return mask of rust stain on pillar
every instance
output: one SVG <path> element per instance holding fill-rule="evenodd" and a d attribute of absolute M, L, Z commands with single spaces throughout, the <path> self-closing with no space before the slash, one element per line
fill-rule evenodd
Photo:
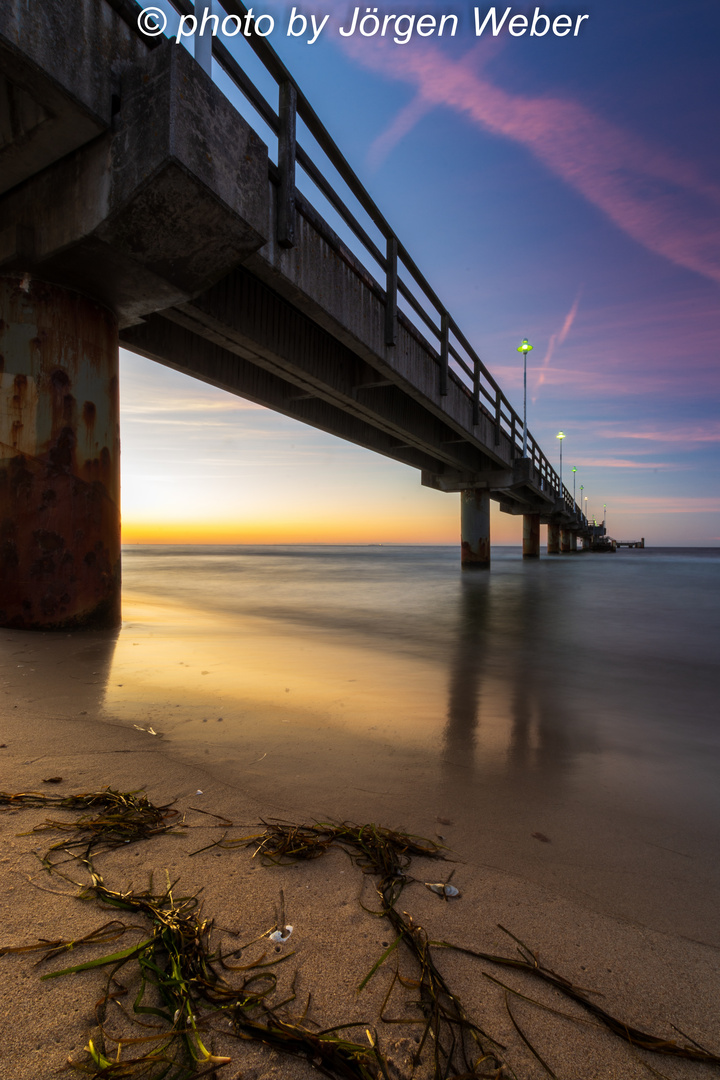
<path fill-rule="evenodd" d="M 571 553 L 571 534 L 569 530 L 562 528 L 560 532 L 560 547 L 561 553 Z"/>
<path fill-rule="evenodd" d="M 471 564 L 486 566 L 490 564 L 490 541 L 486 538 L 480 538 L 474 545 L 467 541 L 462 541 L 461 548 L 461 562 L 463 566 Z"/>
<path fill-rule="evenodd" d="M 560 525 L 549 523 L 547 530 L 547 550 L 548 554 L 560 554 Z"/>
<path fill-rule="evenodd" d="M 117 323 L 109 311 L 85 297 L 29 277 L 16 275 L 0 278 L 0 564 L 0 625 L 28 629 L 57 629 L 117 626 L 120 621 L 120 537 L 118 355 Z"/>
<path fill-rule="evenodd" d="M 466 568 L 489 568 L 491 559 L 489 494 L 486 490 L 469 489 L 461 492 L 461 567 Z"/>
<path fill-rule="evenodd" d="M 523 514 L 523 557 L 528 558 L 538 558 L 540 555 L 540 515 L 537 513 Z"/>

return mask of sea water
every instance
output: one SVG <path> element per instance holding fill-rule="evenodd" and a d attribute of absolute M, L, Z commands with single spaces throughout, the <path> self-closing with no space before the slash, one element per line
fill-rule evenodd
<path fill-rule="evenodd" d="M 258 808 L 283 816 L 374 821 L 442 837 L 468 860 L 519 874 L 602 910 L 720 945 L 717 904 L 720 875 L 720 710 L 718 706 L 718 644 L 720 640 L 720 549 L 650 549 L 523 559 L 516 548 L 494 548 L 491 571 L 460 571 L 458 550 L 447 547 L 191 547 L 129 546 L 123 556 L 125 622 L 110 658 L 102 709 L 109 719 L 157 731 L 168 749 L 196 762 L 206 779 L 241 786 L 256 797 Z"/>

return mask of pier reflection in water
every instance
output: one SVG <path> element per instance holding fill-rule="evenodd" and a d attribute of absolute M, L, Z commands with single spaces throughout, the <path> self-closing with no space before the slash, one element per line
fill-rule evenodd
<path fill-rule="evenodd" d="M 130 549 L 125 559 L 126 624 L 119 638 L 105 702 L 105 715 L 131 724 L 142 716 L 162 732 L 169 747 L 255 794 L 267 812 L 375 820 L 442 834 L 468 858 L 528 876 L 608 910 L 670 929 L 680 921 L 690 936 L 717 936 L 711 890 L 717 886 L 720 740 L 714 704 L 712 641 L 718 638 L 718 615 L 710 600 L 720 569 L 716 553 L 625 551 L 612 557 L 578 555 L 523 563 L 516 550 L 496 551 L 493 571 L 459 574 L 455 549 L 362 548 Z"/>
<path fill-rule="evenodd" d="M 450 664 L 447 721 L 445 728 L 445 760 L 451 779 L 455 768 L 497 771 L 526 789 L 537 779 L 544 787 L 561 785 L 565 776 L 570 777 L 579 756 L 599 752 L 599 743 L 594 734 L 593 711 L 583 711 L 568 666 L 573 661 L 565 658 L 562 640 L 557 640 L 558 621 L 564 617 L 562 598 L 552 596 L 554 584 L 537 571 L 537 564 L 529 564 L 515 580 L 497 583 L 486 576 L 467 576 L 461 580 L 456 645 Z M 572 628 L 562 636 L 573 637 Z"/>

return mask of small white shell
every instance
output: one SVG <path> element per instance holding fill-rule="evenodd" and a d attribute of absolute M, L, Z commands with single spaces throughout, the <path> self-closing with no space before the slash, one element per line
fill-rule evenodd
<path fill-rule="evenodd" d="M 459 890 L 453 885 L 442 883 L 424 883 L 427 888 L 437 894 L 444 897 L 459 897 L 460 895 Z"/>
<path fill-rule="evenodd" d="M 293 926 L 286 924 L 284 936 L 281 930 L 276 930 L 269 935 L 269 940 L 278 943 L 285 943 L 289 938 L 293 930 Z"/>

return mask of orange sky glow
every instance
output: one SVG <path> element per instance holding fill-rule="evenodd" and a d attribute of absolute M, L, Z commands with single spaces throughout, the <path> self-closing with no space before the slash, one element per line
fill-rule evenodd
<path fill-rule="evenodd" d="M 397 514 L 392 516 L 359 514 L 353 518 L 344 511 L 335 521 L 330 514 L 304 519 L 296 517 L 254 518 L 250 520 L 224 519 L 163 519 L 128 517 L 123 520 L 122 539 L 125 544 L 312 544 L 346 545 L 383 543 L 396 544 L 459 544 L 459 495 L 447 494 L 445 498 L 447 502 L 447 511 L 441 515 Z M 522 518 L 505 515 L 493 506 L 491 514 L 491 530 L 494 544 L 520 544 L 522 537 Z"/>

